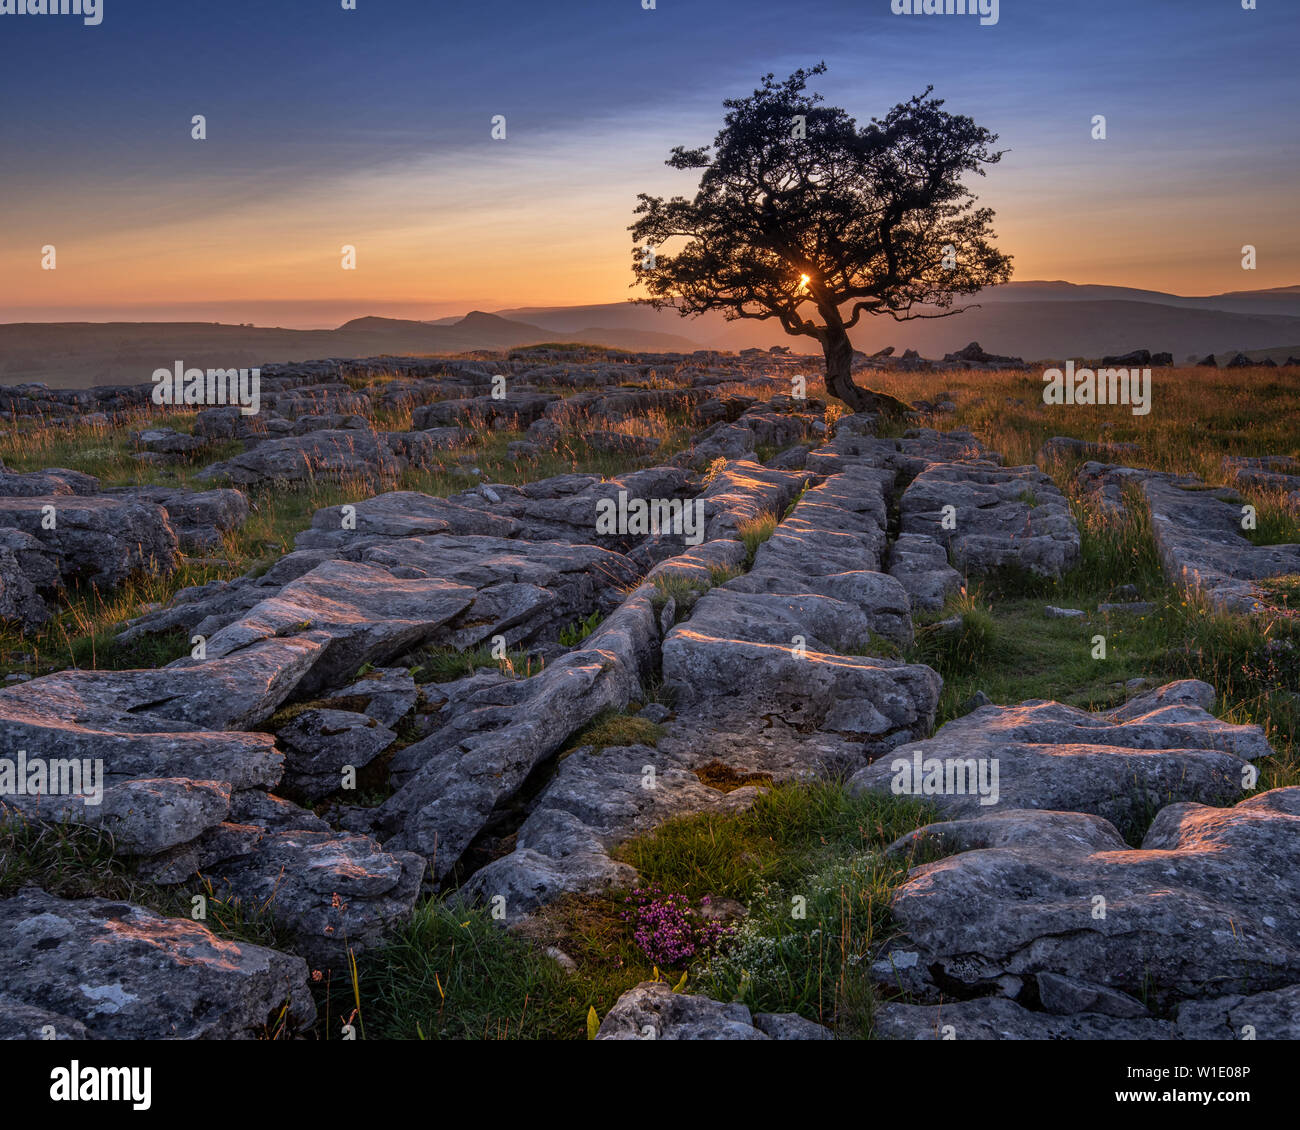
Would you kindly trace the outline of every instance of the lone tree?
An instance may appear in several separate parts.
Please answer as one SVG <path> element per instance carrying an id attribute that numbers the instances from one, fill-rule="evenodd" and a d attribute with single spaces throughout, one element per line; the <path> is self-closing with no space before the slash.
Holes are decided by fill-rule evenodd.
<path id="1" fill-rule="evenodd" d="M 633 300 L 689 316 L 720 310 L 727 319 L 777 319 L 788 334 L 815 337 L 825 354 L 827 391 L 857 411 L 906 411 L 897 399 L 857 387 L 851 373 L 853 350 L 848 334 L 865 314 L 885 314 L 899 321 L 952 316 L 967 307 L 953 308 L 953 299 L 1010 279 L 1011 259 L 992 246 L 992 210 L 977 207 L 961 176 L 998 162 L 1003 154 L 990 148 L 998 137 L 966 117 L 945 113 L 929 89 L 862 128 L 842 109 L 820 105 L 822 96 L 804 93 L 809 77 L 826 71 L 824 63 L 777 83 L 769 73 L 752 96 L 723 102 L 729 111 L 711 149 L 675 147 L 666 163 L 677 169 L 704 169 L 695 199 L 640 196 L 633 226 L 635 286 L 643 283 L 652 297 Z M 681 237 L 688 241 L 673 255 L 660 249 Z"/>

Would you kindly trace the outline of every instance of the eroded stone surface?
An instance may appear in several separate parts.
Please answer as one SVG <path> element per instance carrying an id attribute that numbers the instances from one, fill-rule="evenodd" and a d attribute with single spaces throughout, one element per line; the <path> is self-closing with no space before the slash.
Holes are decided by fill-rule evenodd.
<path id="1" fill-rule="evenodd" d="M 1187 799 L 1217 804 L 1243 795 L 1247 782 L 1246 761 L 1273 753 L 1260 727 L 1223 723 L 1208 712 L 1214 689 L 1189 679 L 1141 695 L 1115 711 L 1094 714 L 1058 703 L 1030 701 L 1015 707 L 984 706 L 945 725 L 931 738 L 900 747 L 853 775 L 850 791 L 902 792 L 924 797 L 946 814 L 970 816 L 1008 809 L 1051 809 L 1095 814 L 1130 827 L 1168 803 Z"/>
<path id="2" fill-rule="evenodd" d="M 1048 832 L 1030 841 L 973 849 L 915 869 L 893 899 L 894 914 L 932 979 L 963 996 L 992 991 L 1016 998 L 1038 975 L 1051 974 L 1122 993 L 1166 1009 L 1182 1001 L 1279 990 L 1300 982 L 1300 868 L 1300 788 L 1284 788 L 1254 796 L 1228 809 L 1180 803 L 1161 809 L 1139 849 L 1118 849 Z M 1059 813 L 1038 814 L 1023 819 L 1057 822 Z"/>
<path id="3" fill-rule="evenodd" d="M 56 1034 L 103 1039 L 242 1039 L 263 1037 L 278 1028 L 282 1011 L 291 1030 L 310 1027 L 316 1012 L 307 984 L 307 967 L 303 959 L 258 946 L 218 939 L 200 922 L 165 918 L 141 907 L 100 899 L 62 900 L 31 887 L 0 903 L 0 943 L 9 971 L 0 990 L 0 1015 L 20 1008 L 23 1029 L 38 1022 L 53 1024 Z"/>
<path id="4" fill-rule="evenodd" d="M 673 992 L 670 986 L 662 982 L 642 982 L 622 995 L 601 1023 L 596 1040 L 656 1039 L 661 1040 L 717 1040 L 832 1039 L 831 1032 L 813 1022 L 792 1014 L 761 1014 L 754 1017 L 744 1004 L 725 1004 L 698 995 Z"/>
<path id="5" fill-rule="evenodd" d="M 901 533 L 928 536 L 950 551 L 957 567 L 976 574 L 1013 567 L 1048 576 L 1059 576 L 1078 560 L 1081 538 L 1066 501 L 1049 477 L 1035 467 L 1005 468 L 964 463 L 934 464 L 920 473 L 903 492 L 901 503 Z"/>

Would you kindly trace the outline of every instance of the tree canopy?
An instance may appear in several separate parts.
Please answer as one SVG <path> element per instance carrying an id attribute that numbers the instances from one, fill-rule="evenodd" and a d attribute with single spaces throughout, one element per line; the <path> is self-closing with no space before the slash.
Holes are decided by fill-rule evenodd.
<path id="1" fill-rule="evenodd" d="M 634 285 L 643 284 L 651 297 L 634 300 L 690 316 L 718 310 L 729 319 L 776 319 L 787 333 L 816 338 L 826 358 L 828 391 L 859 411 L 897 407 L 899 402 L 856 387 L 851 377 L 852 348 L 848 335 L 864 315 L 885 315 L 900 321 L 960 314 L 954 299 L 1009 280 L 1011 259 L 993 247 L 992 210 L 978 207 L 962 176 L 998 162 L 997 137 L 967 117 L 947 113 L 929 88 L 862 127 L 842 109 L 823 105 L 822 96 L 805 91 L 810 77 L 826 71 L 823 63 L 779 82 L 769 73 L 750 97 L 726 100 L 724 125 L 710 148 L 674 148 L 666 164 L 681 170 L 703 170 L 695 198 L 640 196 L 632 231 Z"/>

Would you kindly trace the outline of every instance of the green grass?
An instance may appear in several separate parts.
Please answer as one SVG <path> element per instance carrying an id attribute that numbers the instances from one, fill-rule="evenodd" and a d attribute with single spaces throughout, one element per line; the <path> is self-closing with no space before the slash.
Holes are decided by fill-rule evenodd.
<path id="1" fill-rule="evenodd" d="M 429 646 L 408 654 L 401 662 L 409 667 L 416 683 L 420 684 L 449 682 L 466 677 L 483 668 L 497 668 L 507 673 L 512 672 L 525 677 L 535 672 L 526 651 L 522 649 L 508 650 L 503 658 L 496 658 L 491 647 L 483 647 L 466 651 L 444 646 Z"/>
<path id="2" fill-rule="evenodd" d="M 884 857 L 882 849 L 903 834 L 933 819 L 933 809 L 914 799 L 869 794 L 852 799 L 839 784 L 828 782 L 809 786 L 787 785 L 769 790 L 744 812 L 690 817 L 669 822 L 648 835 L 624 845 L 616 854 L 663 890 L 683 893 L 695 901 L 704 897 L 737 899 L 749 908 L 735 940 L 690 972 L 696 989 L 721 1000 L 742 1000 L 755 1011 L 792 1011 L 836 1027 L 841 1036 L 867 1036 L 874 996 L 867 974 L 870 952 L 889 936 L 893 927 L 888 908 L 893 891 L 906 875 L 907 861 Z"/>
<path id="3" fill-rule="evenodd" d="M 573 735 L 566 744 L 565 750 L 570 751 L 586 746 L 598 749 L 636 745 L 655 746 L 664 732 L 664 727 L 636 715 L 611 709 L 603 712 Z"/>
<path id="4" fill-rule="evenodd" d="M 933 666 L 944 678 L 937 723 L 957 717 L 964 702 L 981 689 L 999 704 L 1046 698 L 1092 710 L 1109 708 L 1125 702 L 1124 682 L 1147 678 L 1155 685 L 1188 677 L 1212 683 L 1218 694 L 1216 713 L 1230 721 L 1262 725 L 1279 756 L 1260 763 L 1260 789 L 1300 783 L 1300 753 L 1293 738 L 1300 720 L 1300 620 L 1286 615 L 1250 617 L 1218 612 L 1168 585 L 1161 572 L 1146 506 L 1130 492 L 1124 520 L 1107 521 L 1074 500 L 1081 536 L 1080 563 L 1058 580 L 1035 579 L 1017 586 L 1000 577 L 969 587 L 929 621 L 960 615 L 961 630 L 944 632 L 922 621 L 910 658 Z M 1101 616 L 1096 605 L 1111 601 L 1121 585 L 1135 585 L 1140 598 L 1156 604 L 1152 614 Z M 1049 619 L 1042 613 L 1046 604 L 1068 604 L 1086 611 L 1085 619 Z M 1294 602 L 1300 581 L 1280 577 L 1271 590 Z M 1093 659 L 1093 638 L 1105 636 L 1105 659 Z"/>
<path id="5" fill-rule="evenodd" d="M 1242 528 L 1242 535 L 1254 545 L 1266 546 L 1300 544 L 1300 513 L 1285 495 L 1257 495 L 1250 502 L 1256 509 L 1254 528 Z"/>
<path id="6" fill-rule="evenodd" d="M 1271 601 L 1281 608 L 1300 611 L 1300 574 L 1291 574 L 1257 582 L 1257 587 L 1263 591 Z"/>
<path id="7" fill-rule="evenodd" d="M 100 897 L 118 899 L 136 899 L 149 888 L 133 876 L 127 863 L 115 854 L 113 837 L 106 830 L 68 822 L 48 823 L 13 815 L 0 819 L 0 899 L 12 897 L 25 885 L 41 886 L 49 894 L 65 898 Z"/>
<path id="8" fill-rule="evenodd" d="M 692 572 L 665 570 L 654 577 L 651 605 L 654 612 L 659 613 L 672 601 L 674 608 L 674 622 L 679 622 L 688 616 L 696 603 L 715 583 L 714 578 L 725 575 L 727 579 L 732 579 L 730 571 L 714 566 L 707 581 Z"/>
<path id="9" fill-rule="evenodd" d="M 749 811 L 671 820 L 646 837 L 624 845 L 618 855 L 639 868 L 643 883 L 699 900 L 705 894 L 749 900 L 751 917 L 730 957 L 701 958 L 687 969 L 687 989 L 838 1024 L 844 1035 L 866 1035 L 872 1002 L 863 955 L 890 931 L 888 896 L 905 871 L 903 862 L 885 861 L 878 849 L 930 818 L 930 809 L 915 800 L 873 796 L 853 800 L 836 784 L 778 786 L 764 794 Z M 334 975 L 315 985 L 320 1010 L 319 1037 L 338 1038 L 343 1019 L 351 1019 L 364 1039 L 585 1039 L 589 1009 L 602 1018 L 623 991 L 657 973 L 633 942 L 631 925 L 623 919 L 625 891 L 612 891 L 606 896 L 565 896 L 511 931 L 503 930 L 488 908 L 467 907 L 454 896 L 429 899 L 382 947 L 359 956 L 356 979 Z M 542 950 L 555 944 L 576 964 L 567 973 Z M 805 917 L 791 919 L 788 909 L 795 894 L 807 900 Z M 660 978 L 677 984 L 682 970 L 660 970 Z"/>
<path id="10" fill-rule="evenodd" d="M 591 635 L 604 618 L 599 611 L 594 611 L 586 618 L 568 625 L 559 632 L 558 641 L 561 647 L 571 648 L 576 646 Z"/>
<path id="11" fill-rule="evenodd" d="M 337 1040 L 343 1020 L 351 1017 L 362 1039 L 586 1039 L 587 1012 L 594 1007 L 602 1016 L 625 989 L 653 975 L 651 967 L 638 959 L 630 942 L 609 937 L 623 926 L 604 909 L 588 914 L 578 899 L 567 907 L 568 950 L 587 959 L 573 976 L 529 941 L 505 932 L 486 909 L 467 907 L 454 899 L 432 899 L 422 903 L 409 923 L 394 933 L 383 948 L 360 955 L 355 979 L 334 977 L 318 987 L 319 1037 Z"/>

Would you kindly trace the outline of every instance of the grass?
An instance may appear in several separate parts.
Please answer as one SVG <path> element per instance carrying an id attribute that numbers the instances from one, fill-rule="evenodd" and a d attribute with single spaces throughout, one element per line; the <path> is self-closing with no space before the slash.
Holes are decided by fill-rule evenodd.
<path id="1" fill-rule="evenodd" d="M 566 744 L 565 750 L 570 751 L 589 746 L 598 749 L 636 745 L 656 746 L 665 729 L 648 719 L 632 714 L 611 709 L 607 709 L 575 733 Z"/>
<path id="2" fill-rule="evenodd" d="M 1290 574 L 1269 579 L 1257 583 L 1259 588 L 1278 606 L 1286 609 L 1300 611 L 1300 574 Z"/>
<path id="3" fill-rule="evenodd" d="M 507 674 L 511 673 L 526 677 L 536 672 L 527 651 L 522 649 L 508 650 L 498 658 L 491 646 L 465 651 L 445 646 L 429 646 L 408 654 L 402 662 L 408 666 L 416 683 L 420 684 L 449 682 L 466 677 L 483 668 L 496 668 Z"/>
<path id="4" fill-rule="evenodd" d="M 835 1027 L 841 1036 L 867 1036 L 874 996 L 867 974 L 870 952 L 888 937 L 893 927 L 888 908 L 893 891 L 906 875 L 907 861 L 886 857 L 881 850 L 903 834 L 933 819 L 932 809 L 913 799 L 869 794 L 854 799 L 837 782 L 787 786 L 770 789 L 744 811 L 722 815 L 709 814 L 675 820 L 622 847 L 617 854 L 663 890 L 681 892 L 696 901 L 704 897 L 737 899 L 749 909 L 734 941 L 690 972 L 697 989 L 720 1000 L 743 1000 L 753 1011 L 792 1011 Z"/>
<path id="5" fill-rule="evenodd" d="M 907 400 L 936 401 L 951 392 L 958 411 L 925 418 L 927 427 L 970 429 L 990 448 L 1002 454 L 1007 466 L 1032 464 L 1045 439 L 1059 435 L 1095 441 L 1139 443 L 1141 453 L 1130 462 L 1162 471 L 1200 474 L 1209 482 L 1231 485 L 1222 465 L 1223 455 L 1300 455 L 1300 443 L 1293 422 L 1300 409 L 1300 367 L 1270 371 L 1267 390 L 1233 372 L 1197 367 L 1153 368 L 1151 413 L 1135 417 L 1128 406 L 1048 406 L 1042 402 L 1042 365 L 1030 368 L 997 372 L 863 370 L 854 377 L 860 385 Z M 1060 464 L 1067 473 L 1076 461 Z"/>
<path id="6" fill-rule="evenodd" d="M 0 899 L 12 897 L 25 885 L 41 886 L 49 894 L 65 898 L 99 897 L 128 900 L 138 899 L 148 888 L 133 877 L 126 861 L 115 854 L 113 836 L 103 829 L 68 822 L 50 823 L 33 820 L 15 814 L 0 819 Z"/>
<path id="7" fill-rule="evenodd" d="M 559 645 L 570 649 L 576 646 L 591 635 L 603 620 L 603 616 L 599 611 L 595 611 L 586 618 L 568 625 L 560 631 L 558 638 Z"/>
<path id="8" fill-rule="evenodd" d="M 505 934 L 487 912 L 432 899 L 419 908 L 410 923 L 397 932 L 384 947 L 380 961 L 363 954 L 358 960 L 356 981 L 340 977 L 325 986 L 318 1034 L 325 1039 L 338 1038 L 340 1022 L 358 1012 L 356 1028 L 363 1039 L 523 1039 L 554 1035 L 576 1026 L 585 1011 L 579 1004 L 568 1005 L 564 973 L 557 964 L 528 945 Z"/>
<path id="9" fill-rule="evenodd" d="M 758 548 L 772 536 L 778 523 L 778 517 L 774 513 L 766 512 L 740 523 L 737 529 L 738 535 L 746 550 L 748 564 L 752 565 Z"/>
<path id="10" fill-rule="evenodd" d="M 651 596 L 651 604 L 654 611 L 659 614 L 671 601 L 674 607 L 675 623 L 686 618 L 701 596 L 712 587 L 712 579 L 703 581 L 690 572 L 666 570 L 655 576 Z"/>
<path id="11" fill-rule="evenodd" d="M 454 896 L 428 899 L 382 948 L 359 956 L 355 981 L 344 977 L 317 984 L 321 1038 L 337 1038 L 343 1019 L 351 1019 L 365 1039 L 585 1039 L 590 1009 L 601 1019 L 625 989 L 656 976 L 676 984 L 687 973 L 686 989 L 746 1001 L 754 1008 L 796 1012 L 837 1025 L 844 1036 L 866 1035 L 873 998 L 865 976 L 864 955 L 891 930 L 887 907 L 890 892 L 906 871 L 905 864 L 882 856 L 879 849 L 931 817 L 928 807 L 909 798 L 849 797 L 838 784 L 786 785 L 768 790 L 748 811 L 670 820 L 650 835 L 624 845 L 618 855 L 638 868 L 644 883 L 698 900 L 703 897 L 748 899 L 751 913 L 730 956 L 702 957 L 683 970 L 658 970 L 639 952 L 623 914 L 625 891 L 560 898 L 510 932 L 502 929 L 489 908 L 468 907 Z M 574 964 L 568 972 L 544 951 L 557 946 Z M 804 900 L 801 917 L 789 915 L 796 897 Z"/>
<path id="12" fill-rule="evenodd" d="M 1293 503 L 1284 492 L 1253 493 L 1250 497 L 1255 510 L 1253 526 L 1243 527 L 1242 535 L 1254 545 L 1265 546 L 1300 544 L 1300 507 Z"/>

